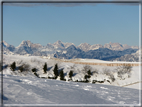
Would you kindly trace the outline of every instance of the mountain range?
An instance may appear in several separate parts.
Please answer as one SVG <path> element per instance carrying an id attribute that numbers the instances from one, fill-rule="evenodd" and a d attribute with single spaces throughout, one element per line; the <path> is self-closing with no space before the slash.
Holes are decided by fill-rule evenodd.
<path id="1" fill-rule="evenodd" d="M 77 46 L 72 43 L 63 43 L 63 42 L 59 40 L 53 44 L 49 43 L 45 46 L 43 46 L 40 44 L 35 44 L 28 40 L 26 41 L 22 41 L 20 45 L 16 47 L 15 47 L 12 45 L 10 45 L 4 41 L 2 42 L 3 46 L 3 53 L 6 54 L 26 55 L 39 56 L 46 56 L 58 58 L 72 59 L 75 58 L 83 58 L 94 59 L 109 60 L 128 61 L 139 61 L 139 47 L 137 46 L 130 46 L 126 44 L 123 45 L 119 43 L 111 43 L 111 42 L 104 45 L 98 44 L 91 45 L 87 43 L 83 43 L 78 46 Z"/>

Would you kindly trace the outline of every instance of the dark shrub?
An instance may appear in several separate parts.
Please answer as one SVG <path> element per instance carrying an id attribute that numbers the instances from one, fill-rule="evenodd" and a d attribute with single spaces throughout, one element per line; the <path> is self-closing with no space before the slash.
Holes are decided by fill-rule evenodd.
<path id="1" fill-rule="evenodd" d="M 97 81 L 98 80 L 93 80 L 92 83 L 96 83 Z"/>
<path id="2" fill-rule="evenodd" d="M 34 74 L 36 77 L 39 77 L 37 73 L 35 71 Z"/>
<path id="3" fill-rule="evenodd" d="M 37 70 L 38 69 L 34 68 L 33 67 L 32 72 L 36 72 Z"/>
<path id="4" fill-rule="evenodd" d="M 28 64 L 24 64 L 18 67 L 21 72 L 25 71 L 29 71 L 30 69 L 30 65 Z"/>
<path id="5" fill-rule="evenodd" d="M 22 73 L 24 71 L 24 67 L 22 66 L 20 66 L 19 69 Z"/>

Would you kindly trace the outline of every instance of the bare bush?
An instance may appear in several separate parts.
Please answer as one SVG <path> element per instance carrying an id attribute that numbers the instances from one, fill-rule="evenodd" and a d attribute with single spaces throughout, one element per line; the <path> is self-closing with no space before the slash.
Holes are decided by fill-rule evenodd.
<path id="1" fill-rule="evenodd" d="M 30 69 L 30 65 L 28 64 L 22 64 L 22 65 L 18 67 L 21 72 L 25 71 L 29 71 Z"/>
<path id="2" fill-rule="evenodd" d="M 115 79 L 114 75 L 110 73 L 109 78 L 109 80 L 110 78 L 113 83 L 115 81 Z"/>
<path id="3" fill-rule="evenodd" d="M 132 69 L 132 66 L 128 65 L 124 66 L 123 65 L 124 72 L 127 73 L 131 73 Z"/>
<path id="4" fill-rule="evenodd" d="M 100 70 L 96 69 L 93 71 L 92 70 L 92 74 L 98 74 L 98 71 Z"/>
<path id="5" fill-rule="evenodd" d="M 31 58 L 31 62 L 34 62 L 38 64 L 42 64 L 43 63 L 39 60 L 35 58 Z"/>
<path id="6" fill-rule="evenodd" d="M 90 70 L 91 72 L 92 68 L 92 67 L 88 65 L 86 65 L 83 67 L 83 71 L 85 74 Z"/>
<path id="7" fill-rule="evenodd" d="M 17 65 L 23 64 L 23 61 L 21 60 L 19 61 L 17 61 Z"/>
<path id="8" fill-rule="evenodd" d="M 110 70 L 106 68 L 103 68 L 103 74 L 108 75 L 110 75 Z"/>
<path id="9" fill-rule="evenodd" d="M 74 70 L 76 66 L 75 64 L 71 66 L 70 65 L 70 69 Z"/>
<path id="10" fill-rule="evenodd" d="M 132 66 L 128 65 L 124 65 L 126 66 L 120 66 L 116 68 L 117 73 L 119 78 L 123 79 L 124 74 L 127 74 L 129 78 L 131 76 Z"/>
<path id="11" fill-rule="evenodd" d="M 113 83 L 115 80 L 115 78 L 113 74 L 110 70 L 111 69 L 104 68 L 103 71 L 104 74 L 108 76 L 108 77 Z"/>

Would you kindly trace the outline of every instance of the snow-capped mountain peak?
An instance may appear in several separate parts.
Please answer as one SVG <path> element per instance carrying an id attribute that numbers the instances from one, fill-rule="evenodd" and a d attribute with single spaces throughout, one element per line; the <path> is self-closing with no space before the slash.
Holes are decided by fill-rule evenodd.
<path id="1" fill-rule="evenodd" d="M 59 48 L 64 49 L 65 48 L 63 42 L 59 40 L 53 44 L 54 48 L 57 49 Z"/>
<path id="2" fill-rule="evenodd" d="M 91 45 L 87 43 L 81 43 L 78 47 L 84 51 L 88 51 L 90 49 Z"/>
<path id="3" fill-rule="evenodd" d="M 17 48 L 21 47 L 22 46 L 26 46 L 30 47 L 32 43 L 30 43 L 32 42 L 28 40 L 26 41 L 22 41 L 21 43 Z"/>
<path id="4" fill-rule="evenodd" d="M 3 41 L 2 43 L 4 47 L 8 47 L 9 45 L 7 42 Z"/>
<path id="5" fill-rule="evenodd" d="M 104 45 L 97 44 L 91 45 L 87 43 L 83 43 L 78 46 L 76 46 L 72 43 L 63 43 L 63 42 L 59 40 L 53 44 L 50 44 L 50 43 L 45 46 L 43 46 L 39 44 L 35 44 L 28 40 L 26 41 L 22 41 L 20 45 L 19 46 L 15 48 L 14 46 L 10 45 L 5 42 L 3 42 L 4 46 L 5 46 L 4 50 L 8 52 L 12 52 L 15 54 L 25 55 L 28 54 L 35 56 L 54 56 L 55 54 L 59 57 L 57 58 L 64 58 L 68 59 L 77 58 L 86 58 L 93 59 L 110 60 L 115 59 L 125 55 L 126 54 L 130 54 L 134 53 L 138 50 L 137 47 L 127 46 L 129 45 L 123 45 L 119 43 L 108 43 L 103 46 Z M 134 55 L 136 56 L 136 54 L 132 54 Z M 138 58 L 134 58 L 136 59 Z"/>

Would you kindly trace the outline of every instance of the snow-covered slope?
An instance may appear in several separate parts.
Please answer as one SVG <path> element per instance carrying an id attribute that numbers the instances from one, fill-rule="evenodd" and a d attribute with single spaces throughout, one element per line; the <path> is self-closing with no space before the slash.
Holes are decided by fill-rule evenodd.
<path id="1" fill-rule="evenodd" d="M 141 76 L 140 67 L 138 66 L 132 67 L 132 70 L 131 75 L 128 79 L 128 75 L 124 75 L 122 79 L 118 78 L 116 71 L 115 72 L 116 67 L 108 66 L 106 66 L 90 65 L 91 72 L 97 71 L 99 73 L 94 73 L 92 74 L 90 79 L 87 80 L 91 81 L 87 83 L 81 82 L 72 82 L 77 80 L 80 81 L 84 81 L 84 76 L 85 74 L 84 69 L 85 65 L 80 64 L 76 64 L 68 62 L 62 62 L 58 59 L 59 60 L 51 59 L 45 59 L 41 57 L 35 56 L 28 56 L 8 55 L 4 55 L 3 64 L 3 88 L 4 86 L 3 95 L 4 93 L 3 100 L 5 106 L 8 106 L 12 104 L 27 104 L 29 107 L 29 104 L 33 105 L 38 104 L 52 104 L 49 106 L 56 104 L 92 104 L 96 105 L 96 104 L 104 106 L 105 105 L 117 104 L 125 106 L 128 105 L 139 105 L 140 103 L 140 92 L 141 90 L 139 84 L 140 86 L 141 81 L 140 74 Z M 48 79 L 48 77 L 54 77 L 54 73 L 53 72 L 54 66 L 57 62 L 59 68 L 59 72 L 62 68 L 64 72 L 64 77 L 67 81 L 61 81 L 58 77 L 57 80 L 53 79 Z M 29 64 L 29 68 L 28 71 L 22 72 L 19 71 L 18 68 L 14 71 L 11 71 L 10 67 L 5 65 L 10 65 L 10 64 L 15 61 L 17 67 L 21 65 L 22 64 Z M 104 74 L 104 70 L 109 72 L 113 74 L 115 81 L 110 81 L 110 80 L 111 80 L 108 76 Z M 68 81 L 69 79 L 68 73 L 71 70 L 75 71 L 73 73 L 72 81 Z M 46 61 L 48 68 L 47 73 L 43 73 L 43 66 Z M 33 67 L 37 68 L 37 72 L 36 72 L 40 78 L 36 77 L 31 70 Z M 95 59 L 89 60 L 91 59 L 76 59 L 76 61 L 92 61 Z M 94 80 L 100 81 L 104 81 L 105 82 L 103 83 L 96 82 L 95 84 L 91 83 Z M 97 60 L 95 61 L 101 63 L 99 62 L 105 63 L 105 61 Z M 109 82 L 103 80 L 107 79 Z"/>
<path id="2" fill-rule="evenodd" d="M 134 53 L 130 54 L 126 54 L 126 55 L 119 57 L 121 58 L 117 58 L 114 60 L 119 61 L 124 61 L 135 62 L 139 62 L 140 61 L 139 57 L 141 56 L 139 55 L 142 55 L 142 52 L 140 49 Z M 142 57 L 141 58 L 142 60 Z M 140 54 L 140 53 L 141 53 L 141 54 Z"/>
<path id="3" fill-rule="evenodd" d="M 112 86 L 97 84 L 84 83 L 72 82 L 59 81 L 55 80 L 43 79 L 32 77 L 25 77 L 8 75 L 4 75 L 3 77 L 4 85 L 3 83 L 4 88 L 3 93 L 4 94 L 3 99 L 4 105 L 7 106 L 17 104 L 21 104 L 25 105 L 27 104 L 28 106 L 32 105 L 36 106 L 36 104 L 41 104 L 45 106 L 51 106 L 55 105 L 58 106 L 58 104 L 69 104 L 73 105 L 74 104 L 78 105 L 80 104 L 82 105 L 91 104 L 95 106 L 96 104 L 101 106 L 102 104 L 104 107 L 104 104 L 109 106 L 114 104 L 123 105 L 123 106 L 128 105 L 138 105 L 140 104 L 139 97 L 140 92 L 136 89 L 124 88 L 122 87 Z"/>

